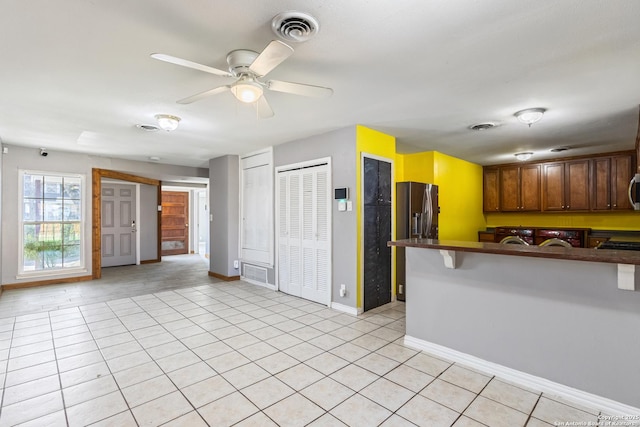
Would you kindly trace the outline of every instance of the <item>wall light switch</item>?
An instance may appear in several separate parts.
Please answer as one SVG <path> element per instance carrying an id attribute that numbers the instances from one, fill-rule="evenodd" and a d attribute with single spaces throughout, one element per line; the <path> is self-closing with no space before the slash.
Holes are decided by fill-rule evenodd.
<path id="1" fill-rule="evenodd" d="M 347 204 L 348 202 L 344 200 L 340 200 L 339 202 L 338 200 L 338 211 L 343 212 L 347 210 Z"/>
<path id="2" fill-rule="evenodd" d="M 347 201 L 346 204 L 346 210 L 348 211 L 352 211 L 353 209 L 353 202 L 351 201 Z"/>

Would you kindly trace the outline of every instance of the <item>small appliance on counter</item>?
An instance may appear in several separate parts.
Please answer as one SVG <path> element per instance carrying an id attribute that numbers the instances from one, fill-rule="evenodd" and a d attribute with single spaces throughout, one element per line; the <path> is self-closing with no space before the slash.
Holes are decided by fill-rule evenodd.
<path id="1" fill-rule="evenodd" d="M 640 237 L 630 236 L 614 236 L 607 240 L 600 243 L 596 248 L 597 249 L 625 250 L 629 250 L 640 251 Z"/>
<path id="2" fill-rule="evenodd" d="M 433 239 L 438 239 L 438 216 L 439 212 L 438 201 L 438 186 L 431 184 L 416 182 L 397 182 L 396 187 L 396 239 L 422 238 Z M 398 300 L 405 301 L 406 289 L 405 248 L 396 247 L 396 295 Z"/>

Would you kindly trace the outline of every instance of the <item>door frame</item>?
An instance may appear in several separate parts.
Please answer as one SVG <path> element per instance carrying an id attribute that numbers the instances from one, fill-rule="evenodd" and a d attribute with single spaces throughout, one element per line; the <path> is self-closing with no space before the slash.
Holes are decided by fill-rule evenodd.
<path id="1" fill-rule="evenodd" d="M 333 285 L 333 256 L 332 235 L 333 231 L 332 224 L 333 211 L 332 196 L 332 170 L 331 157 L 325 157 L 276 167 L 274 171 L 275 213 L 275 254 L 274 271 L 275 277 L 274 290 L 279 291 L 279 233 L 280 229 L 279 218 L 279 202 L 280 202 L 278 173 L 294 170 L 316 167 L 326 165 L 328 169 L 328 183 L 329 190 L 328 195 L 328 205 L 330 206 L 328 220 L 328 225 L 327 244 L 329 249 L 328 268 L 330 275 L 330 282 L 327 291 L 327 306 L 331 307 L 332 303 Z"/>
<path id="2" fill-rule="evenodd" d="M 360 279 L 358 285 L 357 311 L 361 314 L 364 310 L 364 196 L 364 159 L 369 158 L 374 160 L 383 161 L 391 164 L 391 239 L 395 241 L 396 237 L 395 228 L 396 218 L 395 206 L 396 208 L 395 169 L 394 159 L 370 153 L 362 152 L 360 160 L 360 186 L 359 190 L 360 194 L 359 207 L 360 213 L 359 242 L 360 246 L 359 261 Z M 394 286 L 396 273 L 395 268 L 396 253 L 395 247 L 391 247 L 391 281 L 390 285 L 391 289 L 391 302 L 397 301 Z"/>
<path id="3" fill-rule="evenodd" d="M 101 187 L 103 178 L 114 179 L 155 186 L 157 193 L 157 200 L 161 203 L 161 181 L 121 172 L 110 170 L 97 168 L 93 168 L 92 171 L 92 279 L 101 279 L 101 230 L 102 226 L 101 211 Z M 161 211 L 157 211 L 157 231 L 158 239 L 156 259 L 146 260 L 140 263 L 152 263 L 161 261 L 161 243 L 160 239 L 161 233 Z"/>

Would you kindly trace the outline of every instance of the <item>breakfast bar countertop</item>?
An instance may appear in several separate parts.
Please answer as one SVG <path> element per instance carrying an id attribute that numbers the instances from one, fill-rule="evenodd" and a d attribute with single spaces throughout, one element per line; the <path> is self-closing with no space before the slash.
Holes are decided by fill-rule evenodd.
<path id="1" fill-rule="evenodd" d="M 581 248 L 569 248 L 558 246 L 549 246 L 543 247 L 531 245 L 507 244 L 484 242 L 426 239 L 413 238 L 387 242 L 388 246 L 436 249 L 446 251 L 469 252 L 516 256 L 571 260 L 620 264 L 640 265 L 640 251 Z"/>

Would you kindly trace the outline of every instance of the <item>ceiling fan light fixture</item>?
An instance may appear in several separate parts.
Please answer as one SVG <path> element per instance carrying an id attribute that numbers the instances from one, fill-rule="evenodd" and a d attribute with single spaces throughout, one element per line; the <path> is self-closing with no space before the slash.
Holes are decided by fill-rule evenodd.
<path id="1" fill-rule="evenodd" d="M 528 109 L 520 110 L 514 114 L 517 119 L 521 122 L 528 125 L 530 128 L 533 123 L 539 122 L 543 116 L 546 110 L 547 109 L 541 108 L 530 108 Z"/>
<path id="2" fill-rule="evenodd" d="M 520 161 L 524 161 L 528 160 L 533 156 L 533 152 L 523 152 L 519 153 L 516 153 L 514 156 Z"/>
<path id="3" fill-rule="evenodd" d="M 236 98 L 240 101 L 244 103 L 253 103 L 257 101 L 263 94 L 263 88 L 254 79 L 250 78 L 242 78 L 231 87 L 231 91 Z"/>
<path id="4" fill-rule="evenodd" d="M 157 114 L 155 117 L 157 121 L 160 128 L 168 132 L 177 129 L 181 118 L 176 116 L 165 114 Z"/>

